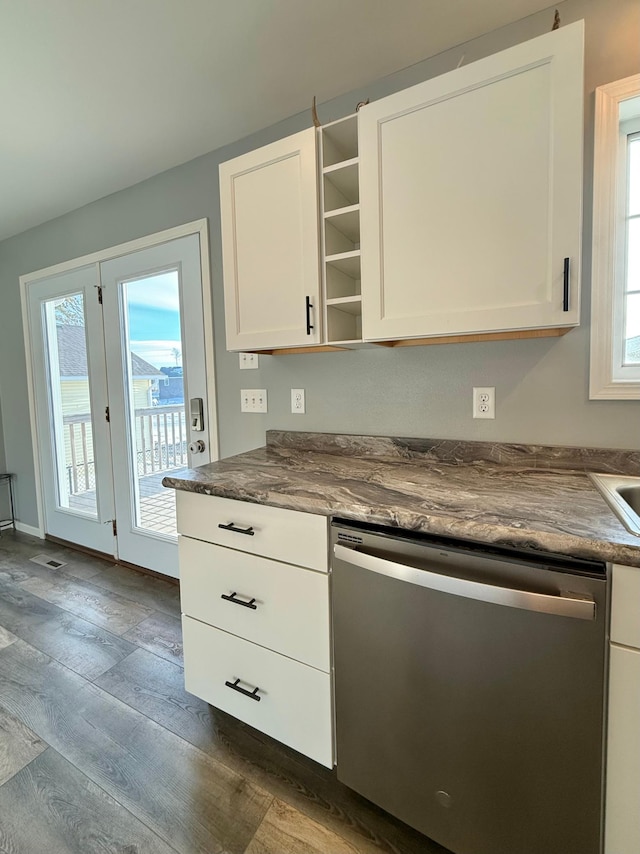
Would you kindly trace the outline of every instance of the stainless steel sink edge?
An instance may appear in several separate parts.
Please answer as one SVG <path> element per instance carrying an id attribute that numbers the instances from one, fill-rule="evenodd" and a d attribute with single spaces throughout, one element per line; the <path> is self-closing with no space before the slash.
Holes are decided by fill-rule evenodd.
<path id="1" fill-rule="evenodd" d="M 632 489 L 640 491 L 640 477 L 636 477 L 617 475 L 589 473 L 590 478 L 609 506 L 628 531 L 636 536 L 640 536 L 640 517 L 625 498 L 619 493 L 621 489 L 628 490 Z"/>

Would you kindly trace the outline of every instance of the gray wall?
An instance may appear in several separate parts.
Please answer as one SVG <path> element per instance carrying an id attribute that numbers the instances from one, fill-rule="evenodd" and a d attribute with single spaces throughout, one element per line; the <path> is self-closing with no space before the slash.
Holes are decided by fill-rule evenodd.
<path id="1" fill-rule="evenodd" d="M 239 372 L 237 355 L 225 353 L 217 169 L 218 163 L 310 125 L 309 113 L 300 114 L 218 151 L 209 154 L 17 236 L 0 244 L 0 285 L 4 299 L 0 319 L 0 388 L 7 466 L 17 473 L 18 517 L 24 524 L 37 525 L 37 518 L 18 279 L 22 274 L 205 216 L 210 220 L 220 455 L 227 456 L 264 443 L 264 431 L 269 428 L 487 440 L 640 448 L 640 403 L 636 401 L 588 401 L 590 255 L 594 87 L 638 72 L 640 65 L 640 4 L 635 0 L 567 0 L 559 6 L 564 24 L 584 17 L 586 24 L 585 194 L 582 326 L 559 339 L 447 345 L 261 358 L 259 371 Z M 552 8 L 411 67 L 318 107 L 323 123 L 351 113 L 359 99 L 380 97 L 454 68 L 464 53 L 465 64 L 547 31 L 552 23 Z M 496 386 L 497 414 L 495 422 L 471 419 L 472 386 Z M 266 415 L 240 415 L 239 390 L 243 385 L 268 388 L 270 412 Z M 289 413 L 289 388 L 306 388 L 307 414 L 302 416 Z"/>

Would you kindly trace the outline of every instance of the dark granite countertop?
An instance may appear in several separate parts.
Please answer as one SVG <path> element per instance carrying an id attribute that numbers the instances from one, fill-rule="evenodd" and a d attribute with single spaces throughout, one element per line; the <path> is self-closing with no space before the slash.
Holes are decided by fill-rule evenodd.
<path id="1" fill-rule="evenodd" d="M 458 538 L 615 562 L 640 568 L 640 538 L 626 531 L 588 478 L 588 471 L 640 476 L 640 451 L 409 439 L 268 431 L 266 447 L 215 462 L 162 480 L 166 487 L 325 515 L 331 515 Z"/>

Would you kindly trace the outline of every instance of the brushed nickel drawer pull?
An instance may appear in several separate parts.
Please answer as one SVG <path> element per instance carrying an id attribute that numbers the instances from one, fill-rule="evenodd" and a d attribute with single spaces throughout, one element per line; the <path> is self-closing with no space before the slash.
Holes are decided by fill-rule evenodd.
<path id="1" fill-rule="evenodd" d="M 240 679 L 238 678 L 233 682 L 225 681 L 225 686 L 230 688 L 254 700 L 259 701 L 262 699 L 258 694 L 259 688 L 257 687 L 252 690 L 254 691 L 249 691 L 243 688 L 239 685 Z"/>
<path id="2" fill-rule="evenodd" d="M 234 523 L 232 522 L 226 524 L 218 523 L 218 528 L 250 536 L 254 536 L 255 532 L 252 526 L 246 528 L 242 528 L 236 527 Z"/>
<path id="3" fill-rule="evenodd" d="M 257 610 L 257 606 L 255 604 L 255 598 L 251 598 L 249 602 L 236 598 L 238 594 L 234 591 L 230 595 L 222 594 L 220 598 L 233 603 L 253 610 Z"/>

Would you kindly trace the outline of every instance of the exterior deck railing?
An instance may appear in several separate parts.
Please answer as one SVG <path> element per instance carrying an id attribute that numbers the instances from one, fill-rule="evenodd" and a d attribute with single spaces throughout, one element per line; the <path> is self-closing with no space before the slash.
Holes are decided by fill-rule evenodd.
<path id="1" fill-rule="evenodd" d="M 188 438 L 184 405 L 170 405 L 136 409 L 134 413 L 134 434 L 137 474 L 141 476 L 170 470 L 186 466 Z M 95 470 L 90 413 L 65 415 L 63 420 L 69 494 L 76 494 L 95 489 Z"/>

